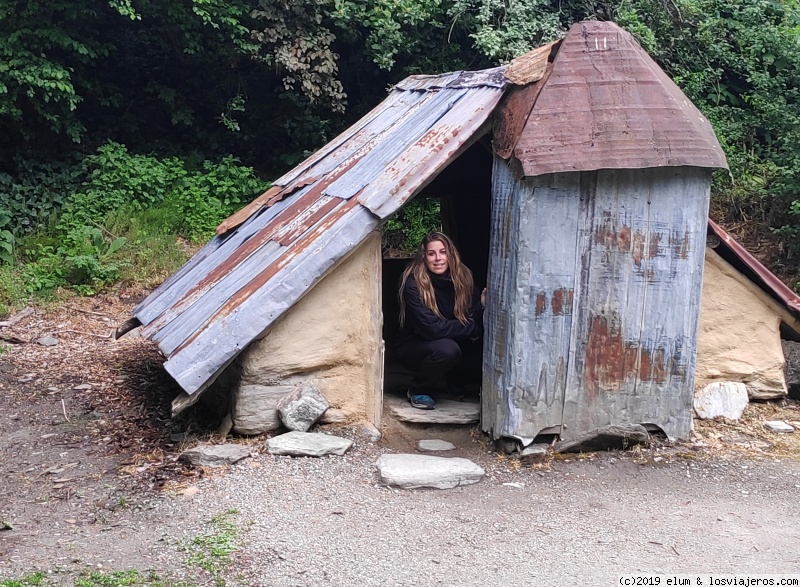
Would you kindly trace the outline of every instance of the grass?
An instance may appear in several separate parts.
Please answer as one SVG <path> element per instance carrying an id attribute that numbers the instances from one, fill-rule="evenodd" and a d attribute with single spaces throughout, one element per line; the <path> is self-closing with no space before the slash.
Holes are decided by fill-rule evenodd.
<path id="1" fill-rule="evenodd" d="M 196 587 L 195 583 L 178 582 L 163 578 L 153 572 L 149 572 L 145 574 L 135 570 L 102 572 L 86 570 L 73 580 L 72 587 Z M 48 578 L 48 575 L 42 572 L 37 572 L 18 579 L 0 580 L 0 587 L 56 587 Z"/>
<path id="2" fill-rule="evenodd" d="M 199 567 L 210 574 L 218 587 L 223 587 L 227 584 L 222 574 L 231 566 L 230 555 L 239 549 L 239 528 L 230 518 L 239 512 L 235 510 L 229 510 L 212 518 L 209 523 L 210 532 L 193 537 L 187 549 L 189 553 L 187 564 Z"/>
<path id="3" fill-rule="evenodd" d="M 228 510 L 210 519 L 208 531 L 192 538 L 185 547 L 187 554 L 186 565 L 201 569 L 210 575 L 214 583 L 219 587 L 225 587 L 227 583 L 225 577 L 232 564 L 231 555 L 240 548 L 240 529 L 231 518 L 239 513 L 235 510 Z M 87 568 L 74 578 L 71 587 L 198 587 L 194 582 L 177 581 L 160 575 L 152 571 L 143 572 L 136 570 L 99 571 Z M 9 579 L 0 579 L 0 587 L 53 587 L 66 584 L 61 581 L 57 583 L 52 582 L 48 574 L 40 571 L 19 578 Z"/>

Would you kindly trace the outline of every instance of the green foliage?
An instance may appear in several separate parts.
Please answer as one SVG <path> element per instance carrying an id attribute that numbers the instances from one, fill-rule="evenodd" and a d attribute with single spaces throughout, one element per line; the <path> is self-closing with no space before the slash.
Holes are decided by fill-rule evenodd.
<path id="1" fill-rule="evenodd" d="M 45 577 L 44 573 L 40 572 L 36 572 L 20 579 L 0 580 L 0 587 L 36 587 L 43 585 L 43 581 Z"/>
<path id="2" fill-rule="evenodd" d="M 11 264 L 13 260 L 14 247 L 15 239 L 13 234 L 6 228 L 9 224 L 11 220 L 11 216 L 0 208 L 0 261 L 7 264 Z"/>
<path id="3" fill-rule="evenodd" d="M 506 62 L 532 49 L 562 36 L 564 30 L 559 13 L 549 0 L 456 0 L 450 11 L 454 18 L 462 22 L 467 29 L 473 31 L 470 36 L 482 53 L 494 61 Z"/>
<path id="4" fill-rule="evenodd" d="M 122 144 L 108 143 L 83 160 L 81 168 L 82 181 L 74 192 L 66 196 L 60 215 L 50 228 L 23 238 L 19 246 L 26 286 L 30 293 L 50 291 L 62 286 L 70 286 L 84 294 L 90 294 L 117 280 L 130 268 L 148 262 L 158 267 L 158 273 L 175 267 L 185 255 L 174 243 L 178 236 L 197 243 L 210 237 L 219 223 L 267 187 L 248 167 L 241 166 L 235 158 L 229 156 L 216 163 L 208 160 L 192 167 L 175 157 L 160 159 L 152 156 L 131 154 Z M 132 244 L 136 253 L 128 256 L 124 250 Z M 166 242 L 165 235 L 171 236 L 171 244 Z"/>
<path id="5" fill-rule="evenodd" d="M 428 233 L 434 231 L 440 231 L 442 228 L 440 215 L 441 211 L 441 204 L 438 199 L 431 198 L 413 200 L 387 221 L 384 227 L 382 247 L 386 253 L 392 255 L 414 255 L 419 244 Z"/>
<path id="6" fill-rule="evenodd" d="M 72 587 L 196 587 L 193 583 L 165 579 L 153 572 L 144 573 L 134 570 L 105 572 L 86 569 L 72 583 Z M 45 573 L 37 572 L 18 579 L 0 580 L 0 587 L 53 587 L 56 585 L 50 581 Z M 63 584 L 59 581 L 59 585 Z"/>
<path id="7" fill-rule="evenodd" d="M 60 210 L 66 196 L 76 190 L 80 183 L 81 166 L 71 161 L 51 162 L 38 162 L 19 158 L 15 164 L 15 172 L 13 176 L 8 173 L 0 173 L 0 213 L 9 216 L 11 221 L 4 227 L 17 237 L 30 233 L 44 225 Z"/>

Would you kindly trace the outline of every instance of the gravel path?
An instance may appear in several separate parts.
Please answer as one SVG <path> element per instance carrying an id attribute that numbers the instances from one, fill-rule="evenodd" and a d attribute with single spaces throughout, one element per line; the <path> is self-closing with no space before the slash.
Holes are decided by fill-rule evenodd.
<path id="1" fill-rule="evenodd" d="M 471 457 L 487 470 L 487 477 L 477 485 L 446 491 L 400 491 L 379 486 L 373 464 L 383 449 L 359 440 L 347 456 L 316 459 L 257 455 L 212 478 L 198 482 L 182 495 L 154 495 L 133 504 L 117 526 L 65 529 L 61 540 L 37 533 L 4 565 L 0 564 L 0 577 L 40 567 L 64 572 L 101 564 L 106 568 L 152 568 L 166 574 L 196 578 L 179 546 L 202 531 L 210 517 L 233 509 L 243 544 L 229 573 L 239 584 L 277 587 L 315 585 L 359 586 L 460 585 L 567 585 L 576 580 L 591 585 L 612 585 L 620 573 L 797 573 L 800 569 L 800 462 L 774 459 L 698 462 L 676 455 L 638 465 L 631 453 L 607 453 L 586 459 L 555 461 L 547 471 L 520 467 L 487 451 L 478 441 L 468 448 Z"/>

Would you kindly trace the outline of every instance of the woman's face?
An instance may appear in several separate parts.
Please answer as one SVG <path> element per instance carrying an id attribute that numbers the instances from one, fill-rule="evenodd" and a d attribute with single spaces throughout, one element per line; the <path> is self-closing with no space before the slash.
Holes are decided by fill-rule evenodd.
<path id="1" fill-rule="evenodd" d="M 425 263 L 428 271 L 436 275 L 446 275 L 449 271 L 449 265 L 446 248 L 442 241 L 436 240 L 427 244 L 425 254 Z"/>

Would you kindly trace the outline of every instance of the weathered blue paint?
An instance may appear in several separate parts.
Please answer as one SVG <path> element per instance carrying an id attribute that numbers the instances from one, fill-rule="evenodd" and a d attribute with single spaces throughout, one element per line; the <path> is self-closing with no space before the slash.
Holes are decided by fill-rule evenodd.
<path id="1" fill-rule="evenodd" d="M 483 429 L 497 438 L 505 436 L 529 440 L 545 429 L 560 430 L 562 441 L 608 424 L 658 424 L 670 437 L 685 438 L 689 432 L 710 178 L 710 171 L 688 167 L 552 174 L 515 181 L 505 162 L 496 159 L 494 167 L 492 235 L 483 394 Z"/>

